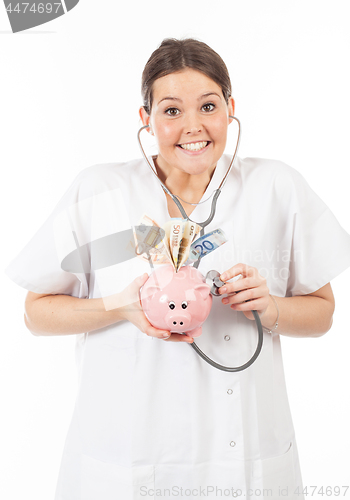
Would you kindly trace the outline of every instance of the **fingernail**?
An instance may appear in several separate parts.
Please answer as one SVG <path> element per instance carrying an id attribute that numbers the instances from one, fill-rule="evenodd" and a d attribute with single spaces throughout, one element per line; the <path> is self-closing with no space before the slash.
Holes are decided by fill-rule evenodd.
<path id="1" fill-rule="evenodd" d="M 225 281 L 227 277 L 227 276 L 225 273 L 221 275 L 220 278 L 221 281 Z"/>
<path id="2" fill-rule="evenodd" d="M 222 298 L 222 303 L 225 304 L 226 304 L 230 301 L 229 300 L 228 298 L 224 298 L 223 300 Z"/>
<path id="3" fill-rule="evenodd" d="M 165 338 L 169 338 L 170 336 L 171 335 L 167 332 L 168 333 L 163 333 L 163 337 Z"/>
<path id="4" fill-rule="evenodd" d="M 226 293 L 227 291 L 227 287 L 223 287 L 221 288 L 220 289 L 221 294 L 222 293 Z"/>

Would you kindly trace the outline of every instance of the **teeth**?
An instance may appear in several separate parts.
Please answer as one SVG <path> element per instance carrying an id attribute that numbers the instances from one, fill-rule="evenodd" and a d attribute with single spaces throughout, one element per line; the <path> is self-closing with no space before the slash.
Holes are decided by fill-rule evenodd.
<path id="1" fill-rule="evenodd" d="M 202 149 L 207 146 L 208 142 L 206 141 L 204 142 L 200 142 L 185 144 L 181 144 L 180 147 L 186 150 L 195 151 Z"/>

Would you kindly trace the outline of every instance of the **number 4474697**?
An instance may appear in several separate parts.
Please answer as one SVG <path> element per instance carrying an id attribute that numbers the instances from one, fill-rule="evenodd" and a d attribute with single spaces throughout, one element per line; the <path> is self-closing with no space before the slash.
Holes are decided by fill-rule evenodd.
<path id="1" fill-rule="evenodd" d="M 327 497 L 340 496 L 345 497 L 346 494 L 350 486 L 325 486 L 327 487 L 321 486 L 310 486 L 303 488 L 303 491 L 298 487 L 294 493 L 295 495 L 316 496 L 329 496 Z"/>
<path id="2" fill-rule="evenodd" d="M 49 13 L 53 12 L 57 13 L 60 8 L 62 7 L 61 3 L 39 3 L 37 6 L 34 2 L 30 7 L 30 3 L 22 2 L 20 3 L 14 4 L 14 7 L 12 7 L 12 3 L 6 4 L 6 10 L 11 13 L 14 12 L 20 13 L 24 13 L 28 10 L 29 12 L 36 13 Z"/>

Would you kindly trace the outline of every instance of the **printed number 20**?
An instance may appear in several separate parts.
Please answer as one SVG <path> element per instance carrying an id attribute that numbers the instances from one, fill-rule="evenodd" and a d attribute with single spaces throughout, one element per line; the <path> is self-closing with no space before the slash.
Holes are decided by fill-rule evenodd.
<path id="1" fill-rule="evenodd" d="M 198 251 L 199 251 L 201 256 L 205 253 L 203 249 L 203 248 L 208 251 L 212 251 L 214 249 L 214 245 L 208 240 L 204 240 L 201 245 L 197 245 L 193 248 Z"/>

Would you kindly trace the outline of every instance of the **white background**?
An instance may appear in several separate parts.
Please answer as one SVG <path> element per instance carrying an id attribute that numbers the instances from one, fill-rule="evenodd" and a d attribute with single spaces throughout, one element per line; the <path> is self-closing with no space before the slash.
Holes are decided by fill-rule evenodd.
<path id="1" fill-rule="evenodd" d="M 349 168 L 350 104 L 349 39 L 349 1 L 226 0 L 208 1 L 102 1 L 82 0 L 71 12 L 49 23 L 25 32 L 12 34 L 5 10 L 0 4 L 0 129 L 2 269 L 13 259 L 44 221 L 79 171 L 95 163 L 119 161 L 140 156 L 135 134 L 139 126 L 138 109 L 141 104 L 140 83 L 142 69 L 151 53 L 165 37 L 197 37 L 212 46 L 225 60 L 231 75 L 237 115 L 243 125 L 239 157 L 256 156 L 282 160 L 302 173 L 311 186 L 328 205 L 346 230 L 350 233 Z M 77 385 L 74 355 L 74 336 L 35 337 L 26 330 L 23 321 L 23 304 L 26 293 L 1 273 L 2 339 L 0 366 L 1 374 L 1 498 L 47 500 L 53 498 L 62 451 L 74 404 Z M 350 273 L 349 269 L 332 282 L 336 304 L 333 328 L 325 336 L 313 339 L 282 338 L 286 376 L 305 486 L 349 486 L 349 420 L 349 289 Z M 315 492 L 312 498 L 324 498 Z"/>

